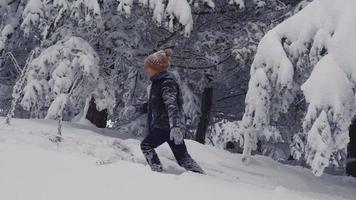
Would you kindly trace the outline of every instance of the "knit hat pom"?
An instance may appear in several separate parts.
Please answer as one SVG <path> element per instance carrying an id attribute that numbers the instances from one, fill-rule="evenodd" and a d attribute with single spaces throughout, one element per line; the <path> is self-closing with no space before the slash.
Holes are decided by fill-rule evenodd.
<path id="1" fill-rule="evenodd" d="M 167 57 L 171 57 L 173 53 L 173 50 L 169 48 L 170 49 L 165 49 L 163 50 L 165 53 Z"/>
<path id="2" fill-rule="evenodd" d="M 146 58 L 144 62 L 146 67 L 150 67 L 156 70 L 157 71 L 163 71 L 168 69 L 170 65 L 171 57 L 172 53 L 173 53 L 172 49 L 164 49 L 150 55 Z"/>

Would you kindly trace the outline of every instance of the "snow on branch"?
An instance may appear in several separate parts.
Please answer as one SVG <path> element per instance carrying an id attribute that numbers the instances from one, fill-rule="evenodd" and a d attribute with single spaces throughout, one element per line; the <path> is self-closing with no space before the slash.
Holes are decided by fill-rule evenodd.
<path id="1" fill-rule="evenodd" d="M 341 165 L 348 141 L 348 127 L 355 112 L 356 55 L 352 55 L 356 52 L 356 14 L 354 10 L 356 6 L 356 0 L 315 0 L 295 15 L 285 21 L 267 33 L 260 43 L 251 70 L 251 78 L 247 95 L 245 113 L 241 122 L 245 131 L 244 138 L 245 158 L 249 157 L 252 150 L 256 148 L 257 139 L 264 135 L 262 130 L 271 125 L 272 121 L 278 120 L 280 113 L 286 113 L 293 102 L 298 92 L 302 92 L 309 106 L 306 112 L 301 130 L 306 139 L 306 144 L 302 146 L 300 155 L 304 155 L 306 161 L 312 168 L 315 175 L 321 175 L 326 167 L 331 163 L 335 165 Z"/>
<path id="2" fill-rule="evenodd" d="M 193 20 L 191 4 L 197 9 L 201 3 L 207 6 L 212 9 L 216 8 L 213 0 L 166 0 L 168 1 L 160 0 L 136 0 L 142 7 L 147 7 L 151 10 L 153 15 L 152 18 L 156 22 L 158 26 L 165 25 L 172 33 L 175 29 L 175 20 L 181 25 L 185 27 L 183 32 L 186 37 L 188 37 L 193 29 Z M 120 2 L 117 9 L 118 12 L 128 17 L 131 15 L 131 10 L 134 4 L 134 0 L 116 0 Z M 240 9 L 245 8 L 245 0 L 226 0 L 226 4 L 235 5 Z M 256 7 L 262 7 L 266 4 L 266 0 L 252 0 L 250 3 Z M 167 21 L 164 20 L 167 19 Z"/>
<path id="3" fill-rule="evenodd" d="M 13 25 L 9 24 L 8 24 L 7 25 L 6 24 L 2 30 L 1 32 L 0 30 L 0 52 L 4 50 L 5 48 L 5 44 L 10 35 L 14 33 L 14 29 Z"/>
<path id="4" fill-rule="evenodd" d="M 23 20 L 21 26 L 24 32 L 25 36 L 29 36 L 29 34 L 35 30 L 40 32 L 42 36 L 46 37 L 51 26 L 57 26 L 61 20 L 68 18 L 68 19 L 72 19 L 79 23 L 85 22 L 90 25 L 93 20 L 98 25 L 101 21 L 101 12 L 99 4 L 97 0 L 78 0 L 74 1 L 68 0 L 55 0 L 51 1 L 43 0 L 29 0 L 26 5 L 22 15 Z"/>
<path id="5" fill-rule="evenodd" d="M 9 39 L 15 34 L 15 30 L 19 24 L 18 25 L 17 15 L 10 5 L 8 5 L 6 1 L 1 1 L 0 4 L 0 53 L 1 53 L 6 50 L 6 45 Z M 8 2 L 9 4 L 12 2 Z"/>
<path id="6" fill-rule="evenodd" d="M 29 35 L 29 34 L 34 27 L 39 26 L 40 20 L 44 15 L 44 5 L 41 0 L 29 0 L 27 3 L 25 8 L 22 14 L 23 21 L 21 25 L 21 27 L 23 30 L 25 35 Z"/>
<path id="7" fill-rule="evenodd" d="M 233 4 L 237 5 L 240 9 L 245 7 L 245 5 L 244 0 L 230 0 L 229 3 L 229 4 Z"/>
<path id="8" fill-rule="evenodd" d="M 21 27 L 24 31 L 24 33 L 27 37 L 33 30 L 38 30 L 45 38 L 52 27 L 56 27 L 62 21 L 67 18 L 72 19 L 80 24 L 84 21 L 87 24 L 92 24 L 93 20 L 97 25 L 101 25 L 102 21 L 101 14 L 101 9 L 97 0 L 77 0 L 73 1 L 69 0 L 54 0 L 50 1 L 46 0 L 28 0 L 28 1 L 22 14 L 22 22 Z M 191 4 L 198 8 L 199 4 L 203 4 L 212 9 L 216 8 L 213 0 L 199 0 L 195 1 L 191 0 L 136 0 L 139 5 L 144 8 L 149 8 L 152 13 L 152 17 L 158 26 L 163 26 L 172 32 L 179 29 L 179 25 L 183 26 L 183 34 L 188 38 L 193 28 L 193 20 Z M 234 5 L 241 9 L 245 8 L 246 4 L 252 5 L 255 7 L 262 7 L 266 4 L 266 0 L 225 0 L 227 4 Z M 134 4 L 135 0 L 111 0 L 119 2 L 117 9 L 118 13 L 122 14 L 128 17 L 131 15 L 131 11 Z"/>
<path id="9" fill-rule="evenodd" d="M 172 32 L 174 29 L 174 20 L 177 20 L 180 24 L 184 26 L 184 35 L 188 37 L 193 28 L 193 19 L 190 6 L 187 0 L 168 0 L 166 4 L 163 0 L 137 0 L 142 6 L 147 7 L 147 6 L 152 10 L 153 14 L 153 18 L 159 27 L 162 25 L 164 19 L 168 17 L 169 19 L 168 25 L 168 29 Z M 124 14 L 128 17 L 130 15 L 134 0 L 121 0 L 117 9 L 119 13 Z"/>

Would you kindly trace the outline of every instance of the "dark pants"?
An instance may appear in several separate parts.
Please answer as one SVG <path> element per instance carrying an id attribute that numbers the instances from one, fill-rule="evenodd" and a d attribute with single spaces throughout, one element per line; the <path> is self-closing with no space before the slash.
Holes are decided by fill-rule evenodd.
<path id="1" fill-rule="evenodd" d="M 153 171 L 163 172 L 163 169 L 161 163 L 154 149 L 166 142 L 168 143 L 173 153 L 175 158 L 180 166 L 181 166 L 187 170 L 199 173 L 205 173 L 200 167 L 191 157 L 187 151 L 186 146 L 184 142 L 178 146 L 174 142 L 170 140 L 170 130 L 156 129 L 156 128 L 149 132 L 149 133 L 146 137 L 141 143 L 141 149 L 148 163 Z"/>

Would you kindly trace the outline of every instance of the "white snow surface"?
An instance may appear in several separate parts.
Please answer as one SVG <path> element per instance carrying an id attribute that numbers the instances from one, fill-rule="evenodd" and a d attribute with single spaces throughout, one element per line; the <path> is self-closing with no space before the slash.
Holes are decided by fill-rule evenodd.
<path id="1" fill-rule="evenodd" d="M 190 141 L 186 141 L 190 153 L 205 170 L 208 175 L 203 175 L 186 172 L 175 163 L 173 156 L 166 144 L 158 148 L 158 153 L 167 173 L 158 173 L 150 171 L 139 149 L 139 141 L 107 129 L 99 129 L 87 124 L 79 124 L 65 123 L 63 130 L 63 142 L 59 144 L 52 143 L 49 139 L 55 136 L 57 122 L 49 120 L 32 120 L 14 119 L 11 126 L 4 126 L 4 118 L 0 118 L 0 200 L 92 200 L 103 199 L 107 200 L 116 199 L 168 199 L 172 200 L 181 199 L 227 199 L 261 200 L 341 200 L 354 199 L 356 195 L 356 182 L 353 178 L 324 175 L 316 178 L 309 170 L 298 167 L 284 165 L 265 157 L 255 156 L 248 165 L 242 164 L 238 154 L 234 154 Z"/>

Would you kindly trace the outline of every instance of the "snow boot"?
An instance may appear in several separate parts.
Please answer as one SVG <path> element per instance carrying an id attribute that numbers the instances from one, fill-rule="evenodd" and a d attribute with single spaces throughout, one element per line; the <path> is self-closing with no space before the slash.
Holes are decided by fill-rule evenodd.
<path id="1" fill-rule="evenodd" d="M 188 171 L 190 171 L 196 173 L 202 174 L 206 174 L 204 170 L 200 167 L 198 163 L 192 159 L 190 155 L 189 154 L 182 159 L 178 161 L 178 164 L 182 167 L 186 169 Z"/>
<path id="2" fill-rule="evenodd" d="M 141 143 L 141 149 L 146 159 L 146 160 L 152 171 L 159 172 L 163 172 L 163 168 L 161 163 L 156 152 L 155 151 L 150 145 L 145 143 Z"/>

